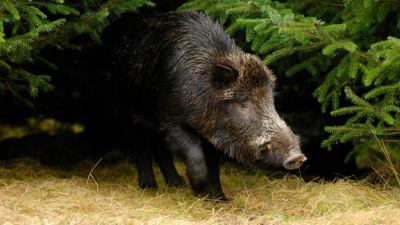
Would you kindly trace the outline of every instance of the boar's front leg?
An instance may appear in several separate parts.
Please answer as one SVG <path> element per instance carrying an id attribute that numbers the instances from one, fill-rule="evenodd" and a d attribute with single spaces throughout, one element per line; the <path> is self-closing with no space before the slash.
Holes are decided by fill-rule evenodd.
<path id="1" fill-rule="evenodd" d="M 212 194 L 212 197 L 217 199 L 221 201 L 227 201 L 229 200 L 225 195 L 222 190 L 220 180 L 219 165 L 221 156 L 220 152 L 211 145 L 208 141 L 204 140 L 203 143 L 205 158 L 208 170 L 208 189 L 210 194 Z"/>
<path id="2" fill-rule="evenodd" d="M 188 127 L 184 127 L 179 125 L 177 126 L 169 126 L 167 134 L 167 140 L 172 150 L 177 152 L 183 157 L 190 184 L 193 190 L 197 193 L 206 195 L 211 198 L 215 198 L 223 200 L 226 200 L 225 196 L 222 191 L 219 180 L 218 159 L 213 152 L 204 151 L 204 150 L 201 138 L 193 131 Z"/>
<path id="3" fill-rule="evenodd" d="M 169 150 L 169 149 L 164 148 L 160 145 L 159 144 L 155 147 L 154 152 L 154 157 L 159 166 L 162 173 L 165 181 L 168 186 L 179 187 L 184 186 L 184 182 L 182 178 L 178 173 L 174 164 L 172 155 Z"/>

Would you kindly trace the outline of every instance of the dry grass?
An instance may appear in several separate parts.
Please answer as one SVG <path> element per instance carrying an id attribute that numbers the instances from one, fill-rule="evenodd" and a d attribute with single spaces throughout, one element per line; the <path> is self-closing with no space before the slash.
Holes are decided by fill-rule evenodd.
<path id="1" fill-rule="evenodd" d="M 46 168 L 31 160 L 19 160 L 11 165 L 0 167 L 0 224 L 7 224 L 400 224 L 400 190 L 393 188 L 383 189 L 366 183 L 347 180 L 338 180 L 334 182 L 304 182 L 301 178 L 290 176 L 272 179 L 257 173 L 242 170 L 233 166 L 225 165 L 222 170 L 222 181 L 226 194 L 234 199 L 228 204 L 213 203 L 193 196 L 188 188 L 178 189 L 168 188 L 163 184 L 159 171 L 156 172 L 160 187 L 157 191 L 141 190 L 137 187 L 136 170 L 130 165 L 123 163 L 106 168 L 100 164 L 94 171 L 93 176 L 96 180 L 90 179 L 87 185 L 87 176 L 93 165 L 83 164 L 74 171 L 67 172 Z M 181 174 L 183 167 L 179 165 Z"/>

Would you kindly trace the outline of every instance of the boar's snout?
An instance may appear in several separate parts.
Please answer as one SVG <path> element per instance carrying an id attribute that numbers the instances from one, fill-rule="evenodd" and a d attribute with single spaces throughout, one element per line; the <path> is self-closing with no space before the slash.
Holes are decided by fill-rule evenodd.
<path id="1" fill-rule="evenodd" d="M 307 158 L 302 152 L 300 148 L 300 141 L 298 136 L 293 133 L 291 129 L 287 126 L 285 122 L 279 118 L 275 124 L 279 124 L 278 128 L 275 128 L 276 131 L 272 134 L 270 139 L 260 146 L 259 150 L 258 159 L 257 161 L 267 167 L 269 166 L 278 167 L 283 167 L 288 170 L 292 170 L 300 168 Z M 268 140 L 267 137 L 262 140 Z M 266 131 L 266 136 L 269 134 Z"/>
<path id="2" fill-rule="evenodd" d="M 288 170 L 292 170 L 300 168 L 301 166 L 307 159 L 305 155 L 301 153 L 297 153 L 297 154 L 290 155 L 283 163 L 283 167 Z"/>
<path id="3" fill-rule="evenodd" d="M 283 167 L 288 170 L 292 170 L 300 168 L 302 165 L 307 159 L 307 157 L 302 153 L 298 151 L 291 150 L 290 149 L 289 154 L 286 158 L 282 159 L 278 156 L 281 154 L 276 155 L 272 153 L 268 150 L 261 152 L 257 161 L 257 165 L 261 167 L 266 167 L 270 166 L 279 167 Z"/>

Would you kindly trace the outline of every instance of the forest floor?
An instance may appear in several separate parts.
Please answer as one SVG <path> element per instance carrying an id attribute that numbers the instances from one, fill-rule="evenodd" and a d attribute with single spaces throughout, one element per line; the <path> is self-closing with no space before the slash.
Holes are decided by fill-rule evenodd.
<path id="1" fill-rule="evenodd" d="M 0 166 L 0 224 L 241 224 L 383 224 L 400 224 L 400 190 L 392 187 L 375 186 L 363 181 L 355 181 L 348 179 L 339 179 L 333 182 L 318 180 L 306 182 L 301 178 L 291 175 L 284 175 L 279 178 L 270 178 L 255 170 L 245 170 L 227 163 L 222 167 L 221 176 L 224 191 L 233 199 L 228 203 L 217 203 L 193 196 L 189 188 L 169 188 L 164 185 L 160 172 L 156 170 L 159 186 L 158 190 L 142 190 L 138 188 L 136 169 L 127 163 L 121 163 L 111 166 L 98 165 L 95 169 L 93 162 L 86 162 L 71 171 L 47 168 L 32 160 L 20 159 Z M 183 174 L 183 166 L 178 162 L 178 170 Z"/>

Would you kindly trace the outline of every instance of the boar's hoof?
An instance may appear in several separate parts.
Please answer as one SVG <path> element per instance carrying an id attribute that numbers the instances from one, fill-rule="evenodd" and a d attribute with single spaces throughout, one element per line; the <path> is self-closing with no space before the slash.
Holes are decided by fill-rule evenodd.
<path id="1" fill-rule="evenodd" d="M 139 176 L 139 187 L 142 189 L 156 189 L 158 186 L 156 181 L 154 177 L 145 177 Z"/>
<path id="2" fill-rule="evenodd" d="M 210 187 L 207 188 L 201 192 L 197 192 L 199 195 L 206 196 L 206 199 L 210 201 L 222 203 L 226 203 L 230 201 L 231 199 L 224 194 L 221 189 L 217 188 L 217 189 Z"/>
<path id="3" fill-rule="evenodd" d="M 218 196 L 220 197 L 215 198 L 216 202 L 223 203 L 227 203 L 231 201 L 233 199 L 229 197 L 228 197 L 223 194 L 224 195 Z"/>
<path id="4" fill-rule="evenodd" d="M 171 187 L 183 187 L 185 186 L 185 182 L 183 180 L 181 176 L 177 175 L 176 176 L 170 177 L 169 176 L 167 181 L 166 179 L 166 184 Z"/>
<path id="5" fill-rule="evenodd" d="M 217 196 L 216 196 L 212 194 L 208 194 L 206 199 L 209 201 L 210 201 L 218 203 L 227 203 L 231 201 L 233 199 L 228 197 L 224 194 L 221 194 Z"/>
<path id="6" fill-rule="evenodd" d="M 226 203 L 230 201 L 232 199 L 228 197 L 222 192 L 216 192 L 218 193 L 209 192 L 201 191 L 203 192 L 195 191 L 194 190 L 194 194 L 199 197 L 205 197 L 205 200 L 213 202 L 222 203 Z"/>
<path id="7" fill-rule="evenodd" d="M 283 164 L 284 168 L 286 168 L 288 170 L 292 170 L 300 168 L 301 166 L 307 159 L 304 154 L 296 154 L 289 157 L 287 158 Z"/>

